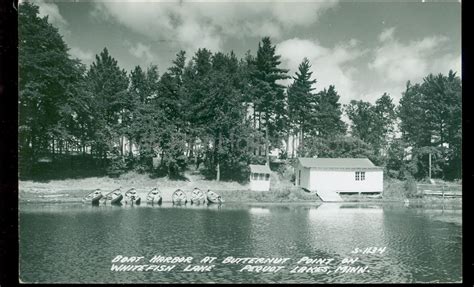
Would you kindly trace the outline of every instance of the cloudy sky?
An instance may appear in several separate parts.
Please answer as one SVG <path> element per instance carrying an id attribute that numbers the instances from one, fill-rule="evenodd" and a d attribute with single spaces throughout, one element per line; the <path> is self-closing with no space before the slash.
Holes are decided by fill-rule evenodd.
<path id="1" fill-rule="evenodd" d="M 292 76 L 303 58 L 307 57 L 312 64 L 313 76 L 317 80 L 316 91 L 333 84 L 340 95 L 342 104 L 354 99 L 361 99 L 372 102 L 386 91 L 398 102 L 407 81 L 418 82 L 429 73 L 446 73 L 451 69 L 461 74 L 461 5 L 458 1 L 429 3 L 421 3 L 429 1 L 376 1 L 302 1 L 234 1 L 228 0 L 194 1 L 106 1 L 62 2 L 41 0 L 36 2 L 40 7 L 40 14 L 49 16 L 49 21 L 59 29 L 70 49 L 70 54 L 89 65 L 97 54 L 106 46 L 122 68 L 129 71 L 136 65 L 147 66 L 153 63 L 157 65 L 161 74 L 168 68 L 177 51 L 185 50 L 189 58 L 198 48 L 207 48 L 213 51 L 233 52 L 242 57 L 249 49 L 255 56 L 260 38 L 269 35 L 281 56 L 282 66 L 288 68 Z"/>

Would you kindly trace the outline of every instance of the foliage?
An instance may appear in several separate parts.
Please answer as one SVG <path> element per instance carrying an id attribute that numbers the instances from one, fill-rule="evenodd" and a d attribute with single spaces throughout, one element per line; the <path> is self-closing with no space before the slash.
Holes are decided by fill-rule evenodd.
<path id="1" fill-rule="evenodd" d="M 279 80 L 283 80 L 288 78 L 287 74 L 288 70 L 277 67 L 281 64 L 280 55 L 276 55 L 275 51 L 276 47 L 271 42 L 270 37 L 264 37 L 258 46 L 257 55 L 253 63 L 254 67 L 251 76 L 251 97 L 254 108 L 258 116 L 259 125 L 257 130 L 261 131 L 263 125 L 263 132 L 265 135 L 265 151 L 267 165 L 269 162 L 269 154 L 270 146 L 279 142 L 283 135 L 287 124 L 285 102 L 284 86 L 278 83 Z"/>
<path id="2" fill-rule="evenodd" d="M 68 48 L 57 29 L 48 23 L 48 17 L 39 18 L 39 8 L 28 2 L 23 2 L 19 14 L 19 89 L 19 146 L 20 170 L 36 164 L 39 158 L 52 152 L 54 157 L 56 147 L 61 150 L 65 146 L 79 144 L 72 141 L 74 134 L 84 141 L 88 136 L 75 134 L 78 118 L 83 117 L 81 104 L 87 104 L 79 102 L 86 94 L 81 91 L 84 69 L 79 61 L 69 57 Z"/>
<path id="3" fill-rule="evenodd" d="M 303 157 L 320 157 L 335 158 L 339 157 L 348 158 L 359 158 L 366 157 L 374 161 L 375 156 L 369 145 L 360 139 L 355 137 L 341 136 L 337 136 L 332 138 L 321 138 L 313 137 L 308 139 L 306 144 L 303 149 L 298 151 Z"/>
<path id="4" fill-rule="evenodd" d="M 409 81 L 400 103 L 398 115 L 401 121 L 400 126 L 403 139 L 413 147 L 414 157 L 418 163 L 415 175 L 419 178 L 426 177 L 428 170 L 428 154 L 432 153 L 432 175 L 436 177 L 449 178 L 461 178 L 461 142 L 462 136 L 461 123 L 461 110 L 462 106 L 461 95 L 461 80 L 454 72 L 450 71 L 447 76 L 440 74 L 436 76 L 431 74 L 424 78 L 423 83 L 412 85 Z"/>
<path id="5" fill-rule="evenodd" d="M 330 85 L 328 89 L 325 89 L 317 94 L 317 119 L 315 123 L 316 128 L 316 132 L 315 134 L 321 137 L 330 137 L 342 135 L 346 134 L 346 125 L 341 118 L 343 113 L 339 101 L 340 97 L 334 87 L 336 86 Z"/>
<path id="6" fill-rule="evenodd" d="M 90 164 L 91 169 L 117 176 L 129 170 L 183 179 L 183 172 L 192 163 L 209 178 L 244 181 L 248 179 L 249 163 L 270 164 L 269 149 L 283 147 L 283 140 L 298 137 L 299 145 L 297 156 L 337 157 L 369 157 L 375 164 L 383 166 L 389 176 L 401 179 L 426 177 L 428 173 L 428 160 L 431 154 L 431 171 L 433 177 L 452 179 L 461 177 L 462 150 L 461 109 L 461 79 L 451 71 L 446 75 L 427 75 L 421 84 L 408 83 L 397 108 L 389 95 L 385 93 L 373 103 L 353 100 L 344 107 L 349 123 L 350 137 L 342 117 L 340 96 L 333 85 L 315 92 L 316 80 L 313 76 L 311 64 L 307 58 L 303 59 L 287 88 L 281 82 L 289 78 L 269 37 L 261 38 L 255 56 L 248 52 L 240 59 L 233 53 L 212 52 L 207 49 L 199 49 L 188 59 L 184 51 L 178 51 L 170 67 L 160 75 L 157 66 L 137 67 L 127 73 L 105 47 L 88 68 L 69 56 L 67 46 L 57 29 L 48 22 L 48 17 L 39 18 L 39 8 L 29 2 L 21 2 L 19 12 L 19 155 L 21 176 L 38 170 L 38 162 L 52 159 L 53 164 L 63 164 L 63 158 L 82 157 L 84 164 Z M 293 158 L 288 149 L 280 151 L 280 158 Z"/>
<path id="7" fill-rule="evenodd" d="M 351 122 L 351 134 L 361 139 L 365 142 L 369 144 L 375 155 L 375 163 L 379 165 L 385 165 L 387 160 L 387 151 L 390 144 L 394 137 L 394 130 L 396 119 L 396 114 L 395 107 L 390 96 L 388 94 L 384 93 L 380 98 L 376 100 L 375 105 L 361 100 L 357 101 L 353 99 L 346 107 L 346 112 L 348 117 Z"/>

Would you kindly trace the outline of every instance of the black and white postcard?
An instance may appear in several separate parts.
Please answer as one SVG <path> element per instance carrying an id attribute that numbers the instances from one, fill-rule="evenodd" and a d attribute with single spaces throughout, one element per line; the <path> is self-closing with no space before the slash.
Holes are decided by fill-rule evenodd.
<path id="1" fill-rule="evenodd" d="M 461 3 L 457 1 L 196 1 L 71 1 L 25 0 L 18 4 L 18 49 L 19 283 L 240 283 L 462 283 L 462 134 Z"/>

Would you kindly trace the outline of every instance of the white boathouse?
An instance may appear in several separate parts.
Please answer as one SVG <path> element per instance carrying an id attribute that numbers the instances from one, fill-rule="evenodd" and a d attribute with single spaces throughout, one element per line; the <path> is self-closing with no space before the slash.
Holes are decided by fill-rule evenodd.
<path id="1" fill-rule="evenodd" d="M 365 158 L 298 158 L 295 167 L 295 185 L 311 191 L 322 192 L 353 193 L 379 193 L 383 192 L 383 168 L 375 166 L 369 159 Z"/>
<path id="2" fill-rule="evenodd" d="M 250 189 L 253 191 L 268 191 L 270 188 L 270 176 L 271 172 L 270 168 L 266 165 L 249 165 L 250 169 Z"/>

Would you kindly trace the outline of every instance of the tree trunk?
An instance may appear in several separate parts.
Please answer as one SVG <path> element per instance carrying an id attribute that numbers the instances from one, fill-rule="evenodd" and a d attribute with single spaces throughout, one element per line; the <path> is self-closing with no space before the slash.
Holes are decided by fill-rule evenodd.
<path id="1" fill-rule="evenodd" d="M 295 137 L 297 135 L 295 135 L 293 130 L 292 141 L 292 145 L 291 158 L 294 158 L 295 154 Z"/>
<path id="2" fill-rule="evenodd" d="M 190 140 L 188 144 L 189 148 L 189 154 L 188 158 L 193 158 L 194 156 L 194 150 L 193 152 L 194 146 L 194 140 L 192 140 L 194 139 Z"/>
<path id="3" fill-rule="evenodd" d="M 55 151 L 55 141 L 53 137 L 52 142 L 52 153 L 54 159 Z"/>
<path id="4" fill-rule="evenodd" d="M 302 150 L 304 146 L 304 133 L 303 124 L 304 124 L 302 121 L 301 126 L 301 139 L 300 143 L 299 147 L 300 145 L 300 150 Z"/>
<path id="5" fill-rule="evenodd" d="M 259 111 L 258 122 L 258 130 L 260 133 L 261 129 L 261 114 Z M 258 155 L 261 156 L 261 143 L 259 143 L 258 148 Z"/>
<path id="6" fill-rule="evenodd" d="M 268 128 L 268 124 L 265 129 L 265 152 L 266 160 L 266 164 L 268 167 L 270 162 L 269 153 L 269 139 Z"/>
<path id="7" fill-rule="evenodd" d="M 289 158 L 290 142 L 290 129 L 288 129 L 287 134 L 286 149 L 286 157 Z"/>
<path id="8" fill-rule="evenodd" d="M 120 147 L 120 155 L 123 156 L 124 154 L 124 138 L 125 137 L 121 136 L 119 141 Z"/>
<path id="9" fill-rule="evenodd" d="M 256 117 L 255 104 L 253 104 L 253 129 L 256 130 Z M 254 155 L 257 155 L 257 149 L 255 147 L 255 137 L 253 137 L 254 147 L 253 146 L 253 151 Z"/>
<path id="10" fill-rule="evenodd" d="M 216 159 L 217 163 L 216 168 L 216 180 L 219 181 L 220 181 L 220 177 L 221 173 L 220 168 L 220 160 L 219 151 L 221 150 L 222 144 L 222 134 L 219 130 L 218 143 L 218 149 L 216 155 Z"/>

